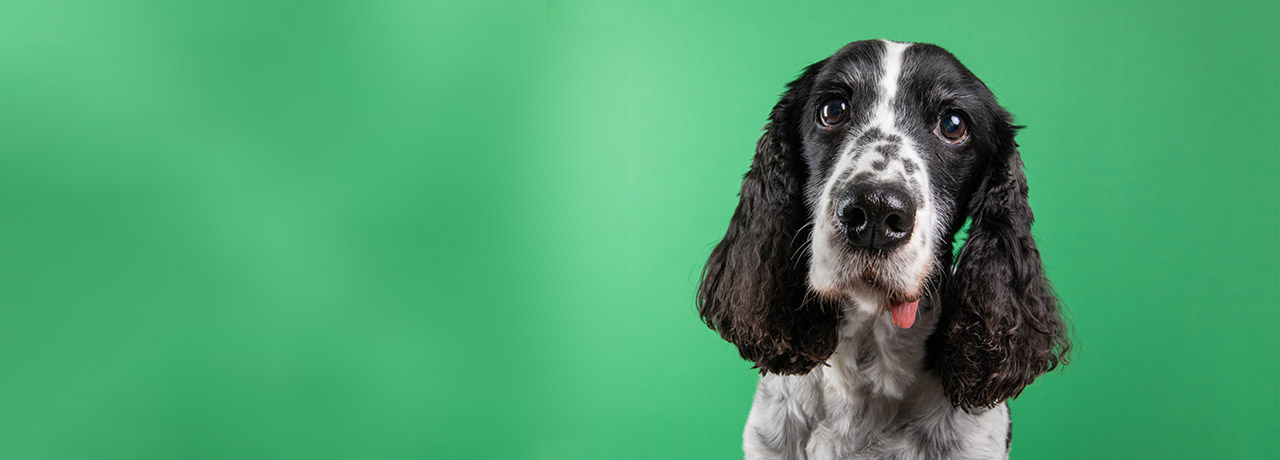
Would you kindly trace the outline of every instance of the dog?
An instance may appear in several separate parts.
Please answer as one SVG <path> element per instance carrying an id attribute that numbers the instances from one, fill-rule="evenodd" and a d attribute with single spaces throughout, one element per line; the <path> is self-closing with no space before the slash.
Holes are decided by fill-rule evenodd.
<path id="1" fill-rule="evenodd" d="M 1012 434 L 1007 400 L 1018 396 L 1036 377 L 1066 362 L 1070 344 L 1059 304 L 1047 280 L 1031 230 L 1033 215 L 1015 133 L 1020 129 L 986 86 L 945 49 L 929 44 L 873 40 L 852 42 L 831 56 L 805 68 L 773 108 L 740 191 L 740 200 L 723 239 L 713 249 L 703 271 L 696 301 L 701 318 L 762 372 L 746 424 L 743 445 L 746 458 L 825 459 L 978 459 L 1007 458 Z M 968 220 L 967 240 L 953 257 L 955 239 Z"/>

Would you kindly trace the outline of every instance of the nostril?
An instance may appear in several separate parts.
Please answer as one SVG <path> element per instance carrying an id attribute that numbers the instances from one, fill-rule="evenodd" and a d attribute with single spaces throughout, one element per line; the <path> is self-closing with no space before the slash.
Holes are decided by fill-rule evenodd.
<path id="1" fill-rule="evenodd" d="M 850 228 L 856 229 L 863 227 L 867 221 L 866 213 L 860 208 L 852 207 L 846 209 L 844 213 L 844 223 Z"/>
<path id="2" fill-rule="evenodd" d="M 908 232 L 911 228 L 911 225 L 902 214 L 894 213 L 886 217 L 885 222 L 886 227 L 893 232 L 902 233 Z"/>

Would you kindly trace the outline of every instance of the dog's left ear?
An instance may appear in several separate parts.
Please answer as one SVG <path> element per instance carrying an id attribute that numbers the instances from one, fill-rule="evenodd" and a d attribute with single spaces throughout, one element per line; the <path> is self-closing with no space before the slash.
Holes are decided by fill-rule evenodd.
<path id="1" fill-rule="evenodd" d="M 1027 199 L 1028 188 L 1021 158 L 1013 138 L 1015 129 L 1007 123 L 1001 123 L 999 140 L 989 161 L 986 172 L 969 204 L 970 228 L 952 276 L 944 282 L 941 320 L 938 330 L 942 341 L 937 365 L 945 389 L 954 405 L 966 410 L 978 407 L 991 407 L 1017 395 L 1038 376 L 1066 362 L 1070 344 L 1058 307 L 1058 302 L 1044 273 L 1039 253 L 1031 233 L 1033 214 Z"/>

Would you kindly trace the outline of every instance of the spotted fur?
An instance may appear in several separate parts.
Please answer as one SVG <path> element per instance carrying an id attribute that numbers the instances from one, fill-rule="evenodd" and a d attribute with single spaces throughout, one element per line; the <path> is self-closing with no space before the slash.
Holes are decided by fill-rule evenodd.
<path id="1" fill-rule="evenodd" d="M 771 112 L 724 239 L 712 251 L 698 292 L 700 316 L 761 370 L 762 375 L 744 433 L 744 450 L 748 458 L 1004 458 L 1010 449 L 1011 425 L 1006 403 L 1041 374 L 1064 362 L 1069 345 L 1055 297 L 1046 279 L 1030 229 L 1033 219 L 1010 115 L 998 105 L 987 87 L 946 51 L 934 45 L 875 41 L 853 42 L 829 58 L 807 67 Z M 835 221 L 834 200 L 844 189 L 865 184 L 890 184 L 908 191 L 917 206 L 909 240 L 894 250 L 871 253 L 848 245 Z M 933 132 L 941 113 L 963 112 L 970 136 L 957 145 L 944 142 Z M 819 124 L 817 109 L 833 96 L 848 101 L 850 116 L 840 127 Z M 919 298 L 914 326 L 901 330 L 891 321 L 885 307 Z M 958 261 L 951 256 L 954 238 L 967 219 L 973 220 Z"/>

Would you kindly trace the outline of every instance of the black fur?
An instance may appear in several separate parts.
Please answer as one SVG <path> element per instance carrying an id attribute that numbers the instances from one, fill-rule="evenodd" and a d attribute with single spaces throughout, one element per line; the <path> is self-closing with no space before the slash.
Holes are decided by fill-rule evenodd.
<path id="1" fill-rule="evenodd" d="M 1039 375 L 1055 368 L 1064 358 L 1070 347 L 1057 305 L 1057 301 L 1044 274 L 1039 253 L 1031 233 L 1033 214 L 1027 200 L 1028 189 L 1021 159 L 1011 136 L 1003 140 L 1000 149 L 992 159 L 979 190 L 970 201 L 969 209 L 972 221 L 966 242 L 957 261 L 954 275 L 945 283 L 942 319 L 937 332 L 942 343 L 937 361 L 939 374 L 953 403 L 962 408 L 989 407 L 1016 396 Z"/>
<path id="2" fill-rule="evenodd" d="M 923 166 L 928 172 L 932 200 L 945 230 L 934 243 L 937 271 L 931 274 L 923 294 L 941 305 L 939 324 L 929 340 L 929 365 L 937 372 L 952 403 L 965 410 L 993 406 L 1018 395 L 1034 378 L 1065 361 L 1069 345 L 1057 302 L 1046 279 L 1031 231 L 1033 217 L 1027 199 L 1027 185 L 1010 115 L 998 105 L 989 89 L 943 48 L 916 43 L 905 54 L 898 96 L 893 101 L 897 129 L 910 138 L 924 164 L 916 164 L 887 145 L 876 151 L 887 161 L 901 161 L 908 174 Z M 740 201 L 723 240 L 711 252 L 698 293 L 699 312 L 707 324 L 737 346 L 743 358 L 756 362 L 762 373 L 803 374 L 824 363 L 836 348 L 841 306 L 811 289 L 808 278 L 810 234 L 821 186 L 831 177 L 840 147 L 852 131 L 820 127 L 815 109 L 832 96 L 850 101 L 850 129 L 866 122 L 878 88 L 874 85 L 883 42 L 853 42 L 831 57 L 809 66 L 774 107 L 741 188 Z M 968 118 L 969 139 L 957 146 L 938 141 L 932 129 L 941 113 L 958 110 Z M 973 222 L 953 273 L 949 273 L 954 238 L 968 217 Z M 851 142 L 862 143 L 902 140 L 872 128 Z M 856 183 L 861 176 L 841 178 Z"/>
<path id="3" fill-rule="evenodd" d="M 751 168 L 745 175 L 740 194 L 740 202 L 732 217 L 725 237 L 713 250 L 705 267 L 698 297 L 699 312 L 708 326 L 718 331 L 724 339 L 736 344 L 743 358 L 755 362 L 762 372 L 789 374 L 805 373 L 826 360 L 836 347 L 839 308 L 810 293 L 807 286 L 808 252 L 802 247 L 809 239 L 808 228 L 809 214 L 804 203 L 804 165 L 800 156 L 799 112 L 811 87 L 814 76 L 823 63 L 819 62 L 809 67 L 775 106 L 765 127 L 765 134 L 759 139 Z"/>

